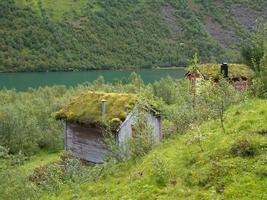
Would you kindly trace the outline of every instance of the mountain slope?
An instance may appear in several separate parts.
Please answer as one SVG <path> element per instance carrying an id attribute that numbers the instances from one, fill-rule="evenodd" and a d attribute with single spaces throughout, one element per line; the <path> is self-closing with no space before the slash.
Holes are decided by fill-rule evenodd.
<path id="1" fill-rule="evenodd" d="M 218 121 L 209 121 L 197 129 L 191 131 L 184 135 L 166 141 L 142 159 L 118 164 L 104 171 L 98 181 L 88 180 L 80 185 L 66 185 L 62 187 L 63 191 L 56 195 L 46 194 L 42 199 L 169 199 L 247 199 L 267 199 L 267 193 L 266 189 L 267 183 L 267 100 L 261 100 L 253 99 L 231 108 L 227 112 L 225 121 L 227 133 L 223 134 Z"/>
<path id="2" fill-rule="evenodd" d="M 238 0 L 230 1 L 192 0 L 188 1 L 180 0 L 157 0 L 152 2 L 141 0 L 132 1 L 128 0 L 119 1 L 105 0 L 60 0 L 56 1 L 48 0 L 0 0 L 0 71 L 36 71 L 59 70 L 76 70 L 122 68 L 181 66 L 185 66 L 195 52 L 199 52 L 202 62 L 240 61 L 239 49 L 241 41 L 249 36 L 249 32 L 254 29 L 256 19 L 261 18 L 266 19 L 267 15 L 264 11 L 267 7 L 267 2 L 263 0 L 243 1 Z"/>

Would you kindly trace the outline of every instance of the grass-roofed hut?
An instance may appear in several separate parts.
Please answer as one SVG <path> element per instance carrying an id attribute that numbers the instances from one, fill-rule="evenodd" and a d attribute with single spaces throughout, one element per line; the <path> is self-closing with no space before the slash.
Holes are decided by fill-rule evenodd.
<path id="1" fill-rule="evenodd" d="M 111 125 L 113 131 L 116 136 L 118 145 L 122 148 L 127 148 L 127 142 L 132 136 L 133 130 L 133 126 L 136 122 L 138 110 L 136 106 L 138 100 L 136 96 L 131 94 L 119 93 L 89 92 L 84 92 L 63 108 L 57 113 L 56 118 L 64 120 L 65 127 L 64 130 L 65 140 L 64 144 L 65 146 L 65 150 L 71 151 L 76 156 L 83 160 L 94 163 L 103 163 L 105 154 L 107 150 L 107 147 L 104 142 L 103 127 L 107 124 Z M 146 105 L 144 109 L 146 114 L 147 124 L 152 128 L 152 132 L 155 142 L 159 142 L 161 138 L 161 120 L 158 112 L 148 105 Z"/>
<path id="2" fill-rule="evenodd" d="M 203 80 L 213 79 L 216 83 L 218 81 L 219 77 L 224 71 L 225 70 L 228 72 L 224 74 L 230 83 L 234 86 L 236 90 L 246 90 L 251 83 L 254 75 L 253 71 L 246 65 L 244 64 L 201 64 L 200 66 L 189 71 L 185 74 L 185 78 L 189 80 L 191 85 L 191 89 L 195 89 L 201 82 Z"/>

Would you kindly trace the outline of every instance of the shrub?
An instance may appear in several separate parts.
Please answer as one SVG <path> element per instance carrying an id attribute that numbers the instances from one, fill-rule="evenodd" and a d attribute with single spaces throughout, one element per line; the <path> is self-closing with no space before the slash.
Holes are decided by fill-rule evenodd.
<path id="1" fill-rule="evenodd" d="M 147 117 L 145 113 L 143 113 L 141 109 L 138 109 L 138 114 L 136 123 L 133 125 L 132 130 L 132 136 L 129 140 L 128 142 L 129 144 L 130 153 L 132 157 L 137 158 L 135 157 L 140 157 L 146 155 L 153 147 L 155 142 L 152 134 L 152 128 L 146 123 L 146 119 L 145 118 Z"/>
<path id="2" fill-rule="evenodd" d="M 253 66 L 255 71 L 258 71 L 261 60 L 265 52 L 266 44 L 266 24 L 262 23 L 260 23 L 258 28 L 256 32 L 257 33 L 252 33 L 252 37 L 250 37 L 246 43 L 242 48 L 242 55 L 248 65 Z"/>
<path id="3" fill-rule="evenodd" d="M 21 152 L 26 155 L 31 155 L 38 152 L 41 149 L 50 150 L 55 151 L 63 147 L 63 135 L 62 133 L 63 127 L 60 122 L 55 120 L 52 113 L 58 110 L 61 106 L 69 97 L 68 95 L 73 91 L 71 90 L 67 91 L 65 87 L 56 86 L 49 88 L 42 88 L 34 90 L 33 89 L 26 92 L 18 92 L 7 90 L 0 91 L 0 145 L 7 147 L 12 155 Z"/>
<path id="4" fill-rule="evenodd" d="M 169 76 L 153 83 L 153 89 L 155 96 L 164 99 L 162 100 L 168 104 L 173 104 L 177 101 L 177 97 L 178 93 L 176 84 L 174 80 Z"/>
<path id="5" fill-rule="evenodd" d="M 29 157 L 25 156 L 20 150 L 19 153 L 11 156 L 11 164 L 14 165 L 22 165 L 26 162 L 25 161 L 29 160 Z"/>
<path id="6" fill-rule="evenodd" d="M 261 129 L 257 131 L 256 132 L 256 133 L 263 136 L 267 136 L 267 129 Z"/>
<path id="7" fill-rule="evenodd" d="M 200 93 L 199 100 L 210 112 L 211 114 L 209 115 L 214 116 L 220 120 L 221 127 L 224 133 L 226 132 L 225 127 L 225 123 L 224 121 L 226 110 L 230 105 L 235 104 L 243 100 L 244 97 L 242 92 L 238 93 L 234 88 L 227 80 L 222 77 L 219 77 L 218 83 L 213 83 L 215 82 L 213 80 L 207 81 L 203 84 L 202 85 Z"/>
<path id="8" fill-rule="evenodd" d="M 112 128 L 108 125 L 103 129 L 104 137 L 104 141 L 105 145 L 107 145 L 108 150 L 105 155 L 105 161 L 110 163 L 115 162 L 115 163 L 121 161 L 127 157 L 127 156 L 123 150 L 119 145 L 115 134 L 113 133 Z"/>
<path id="9" fill-rule="evenodd" d="M 165 186 L 167 183 L 169 179 L 169 170 L 167 164 L 162 160 L 156 156 L 154 156 L 152 161 L 153 163 L 153 175 L 155 178 L 156 183 L 161 186 Z"/>
<path id="10" fill-rule="evenodd" d="M 0 145 L 0 158 L 9 158 L 9 150 L 6 148 Z"/>
<path id="11" fill-rule="evenodd" d="M 35 168 L 33 173 L 29 176 L 29 180 L 38 186 L 45 190 L 52 191 L 50 192 L 55 192 L 59 190 L 61 185 L 64 183 L 69 182 L 75 182 L 80 177 L 81 173 L 83 173 L 82 167 L 82 163 L 77 159 L 75 157 L 68 153 L 61 155 L 61 160 L 57 162 L 52 163 L 42 166 Z"/>
<path id="12" fill-rule="evenodd" d="M 43 166 L 40 166 L 34 169 L 33 173 L 28 177 L 31 182 L 40 189 L 50 192 L 56 192 L 60 190 L 63 184 L 67 184 L 74 189 L 77 189 L 77 185 L 83 182 L 96 181 L 101 175 L 104 167 L 100 165 L 90 166 L 82 162 L 70 153 L 65 153 L 61 156 L 59 161 L 47 164 Z"/>
<path id="13" fill-rule="evenodd" d="M 230 146 L 230 152 L 233 156 L 248 157 L 252 157 L 256 155 L 258 150 L 256 144 L 250 139 L 246 138 L 242 138 L 237 140 Z"/>

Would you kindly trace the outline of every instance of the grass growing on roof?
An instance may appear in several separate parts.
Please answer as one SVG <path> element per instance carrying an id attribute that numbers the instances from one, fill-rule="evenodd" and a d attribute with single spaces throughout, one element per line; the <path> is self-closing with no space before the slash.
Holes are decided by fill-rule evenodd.
<path id="1" fill-rule="evenodd" d="M 242 77 L 240 76 L 246 77 L 250 79 L 253 77 L 253 72 L 247 65 L 243 64 L 228 64 L 228 70 L 229 76 L 230 78 L 237 77 Z M 217 77 L 220 73 L 220 68 L 221 64 L 202 64 L 199 69 L 202 73 L 208 75 L 212 77 Z"/>
<path id="2" fill-rule="evenodd" d="M 134 106 L 136 101 L 136 96 L 131 94 L 119 93 L 92 92 L 91 91 L 85 92 L 76 98 L 68 105 L 59 111 L 56 115 L 57 118 L 65 118 L 70 121 L 77 122 L 83 124 L 100 124 L 104 122 L 119 121 L 117 120 L 124 121 L 128 114 Z M 103 118 L 102 111 L 101 107 L 103 98 L 106 102 L 107 108 L 106 114 Z"/>

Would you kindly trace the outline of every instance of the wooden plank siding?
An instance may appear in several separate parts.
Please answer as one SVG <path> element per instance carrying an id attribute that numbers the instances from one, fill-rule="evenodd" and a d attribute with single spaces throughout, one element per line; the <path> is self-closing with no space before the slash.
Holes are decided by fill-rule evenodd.
<path id="1" fill-rule="evenodd" d="M 87 126 L 82 126 L 78 124 L 74 123 L 68 123 L 67 126 L 66 149 L 81 159 L 84 160 L 95 163 L 103 163 L 104 161 L 104 157 L 107 150 L 107 148 L 103 141 L 103 135 L 100 129 L 98 128 L 91 127 Z"/>

